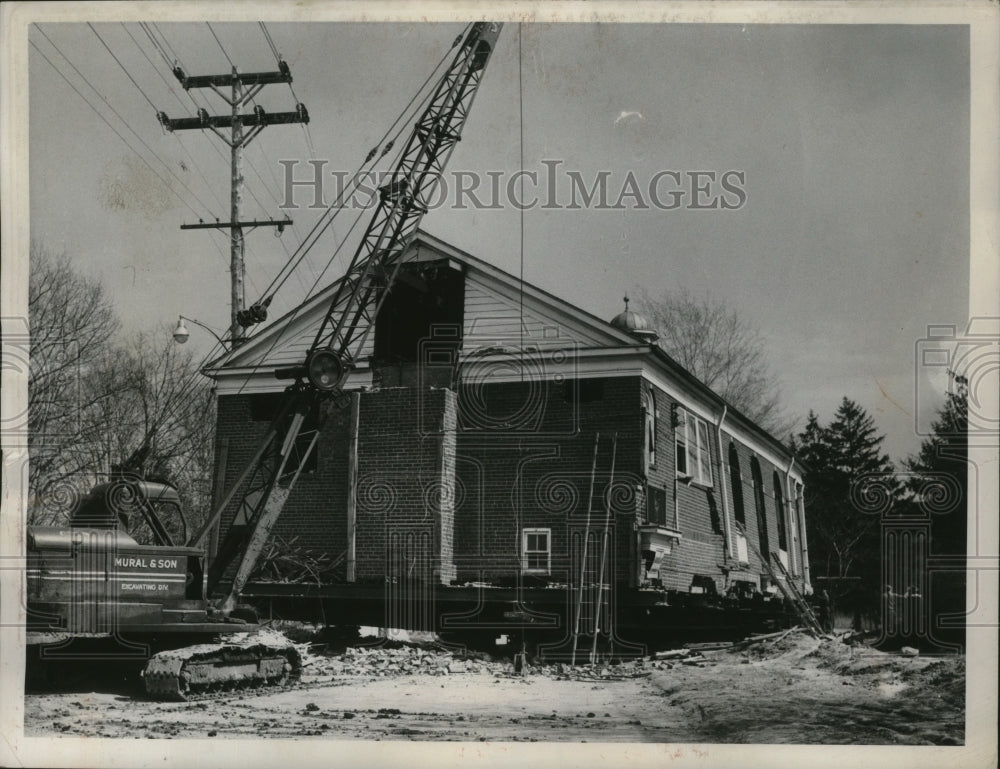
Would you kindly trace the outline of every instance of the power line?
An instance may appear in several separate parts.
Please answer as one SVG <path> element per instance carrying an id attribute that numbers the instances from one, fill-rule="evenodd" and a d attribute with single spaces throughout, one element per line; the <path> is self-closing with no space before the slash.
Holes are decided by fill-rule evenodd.
<path id="1" fill-rule="evenodd" d="M 140 27 L 150 40 L 153 45 L 155 50 L 160 54 L 167 66 L 167 67 L 172 69 L 175 64 L 167 55 L 167 54 L 159 42 L 158 42 L 148 24 L 144 22 L 139 22 Z"/>
<path id="2" fill-rule="evenodd" d="M 268 214 L 268 209 L 252 187 L 248 185 L 246 188 L 252 198 L 259 207 L 263 214 L 262 218 L 266 218 Z M 246 250 L 249 254 L 253 261 L 260 269 L 264 269 L 265 262 L 253 246 L 245 246 Z M 264 178 L 250 157 L 246 157 L 247 163 L 256 175 L 266 190 L 270 193 L 270 190 Z M 170 62 L 152 34 L 142 23 L 145 32 L 170 67 Z M 203 104 L 196 99 L 194 93 L 190 90 L 185 89 L 185 92 L 196 109 L 203 108 Z M 177 95 L 169 81 L 157 70 L 159 74 L 180 104 L 184 106 L 183 100 Z M 211 143 L 212 150 L 228 164 L 229 160 L 215 143 Z M 251 275 L 247 275 L 247 280 L 255 294 L 259 293 L 255 281 Z M 156 30 L 162 38 L 165 45 L 173 50 L 163 32 L 158 29 Z M 212 188 L 196 163 L 199 172 L 207 187 Z M 212 241 L 219 253 L 225 258 L 217 242 Z M 290 258 L 287 245 L 282 240 L 282 246 L 286 253 Z M 277 203 L 277 197 L 271 192 L 271 197 Z M 206 99 L 204 106 L 212 107 Z M 213 191 L 213 196 L 219 201 L 218 195 Z M 225 209 L 225 204 L 220 201 L 220 205 Z M 216 36 L 217 41 L 222 48 L 222 45 Z M 223 53 L 229 58 L 223 47 Z M 176 134 L 179 141 L 180 141 L 180 135 Z M 209 24 L 210 31 L 214 32 Z M 301 285 L 305 290 L 305 284 Z M 177 65 L 181 66 L 179 60 Z"/>
<path id="3" fill-rule="evenodd" d="M 281 62 L 281 57 L 274 43 L 272 38 L 263 21 L 259 21 L 259 25 L 268 44 L 277 62 Z"/>
<path id="4" fill-rule="evenodd" d="M 176 53 L 165 36 L 154 21 L 152 24 L 152 28 L 159 34 L 163 41 L 163 43 L 173 58 L 175 64 L 183 66 L 179 56 Z"/>
<path id="5" fill-rule="evenodd" d="M 120 24 L 153 70 L 161 79 L 167 87 L 169 91 L 182 106 L 185 106 L 183 102 L 173 89 L 172 85 L 155 64 L 124 23 Z M 174 134 L 183 150 L 191 162 L 192 167 L 198 174 L 207 188 L 222 209 L 226 206 L 208 181 L 201 169 L 201 164 L 196 162 L 188 149 L 182 140 L 181 134 Z"/>
<path id="6" fill-rule="evenodd" d="M 206 211 L 211 210 L 172 169 L 168 163 L 156 152 L 115 108 L 53 41 L 40 26 L 39 31 L 52 46 L 77 74 L 94 92 L 122 122 L 148 151 L 162 164 L 167 171 Z"/>
<path id="7" fill-rule="evenodd" d="M 231 67 L 235 66 L 232 60 L 229 56 L 217 35 L 209 22 L 206 22 L 206 25 L 214 38 L 218 44 L 223 54 L 229 63 Z"/>
<path id="8" fill-rule="evenodd" d="M 246 220 L 241 215 L 244 181 L 244 149 L 266 126 L 308 122 L 309 117 L 303 105 L 299 103 L 293 112 L 268 113 L 256 106 L 252 114 L 244 114 L 242 110 L 264 86 L 289 81 L 291 76 L 288 66 L 283 64 L 275 72 L 240 74 L 234 65 L 227 75 L 188 76 L 179 66 L 174 73 L 185 90 L 211 88 L 221 95 L 220 87 L 232 86 L 232 99 L 222 96 L 230 108 L 230 114 L 209 116 L 199 109 L 199 117 L 170 119 L 162 111 L 158 116 L 161 123 L 168 131 L 210 129 L 227 143 L 231 150 L 231 201 L 229 221 L 223 225 L 216 220 L 215 227 L 229 230 L 231 251 L 231 317 L 230 336 L 234 349 L 245 339 L 245 328 L 264 319 L 263 307 L 254 306 L 245 311 L 245 254 L 244 227 L 275 226 L 282 229 L 285 222 L 274 220 Z M 182 229 L 209 227 L 214 225 L 200 223 L 182 226 Z M 228 59 L 228 54 L 209 24 L 210 31 Z M 219 131 L 219 127 L 231 129 L 226 137 Z"/>
<path id="9" fill-rule="evenodd" d="M 185 89 L 187 95 L 196 109 L 211 109 L 213 105 L 206 99 L 200 103 L 191 90 Z M 254 172 L 264 187 L 270 194 L 273 200 L 278 203 L 277 197 L 271 193 L 263 176 L 251 159 L 247 157 L 247 163 Z M 268 209 L 252 187 L 247 186 L 247 190 L 266 218 Z M 206 23 L 232 67 L 232 61 L 210 24 Z M 213 151 L 228 164 L 229 160 L 217 145 L 212 144 Z M 165 45 L 173 51 L 164 33 L 157 28 L 157 32 L 162 38 Z M 182 67 L 184 66 L 178 59 L 177 64 Z M 165 55 L 161 53 L 164 57 L 165 61 L 169 62 Z M 252 100 L 256 105 L 256 100 Z M 179 101 L 184 102 L 177 97 Z"/>
<path id="10" fill-rule="evenodd" d="M 105 40 L 104 40 L 93 26 L 88 22 L 87 24 L 94 33 L 98 38 L 104 47 L 116 62 L 129 79 L 135 86 L 140 92 L 153 109 L 156 110 L 156 106 L 137 82 L 128 71 L 122 63 L 120 59 L 116 56 Z M 200 168 L 200 164 L 196 162 L 191 154 L 183 143 L 180 139 L 180 136 L 177 136 L 179 142 L 183 150 L 188 157 L 192 164 L 192 166 L 198 173 L 201 177 L 206 187 L 216 200 L 220 206 L 225 207 L 218 195 L 211 186 L 208 182 Z M 146 56 L 144 51 L 140 48 L 140 50 L 149 62 L 152 66 L 151 60 Z M 154 67 L 155 71 L 162 77 L 163 77 L 159 70 Z M 136 42 L 134 36 L 133 38 L 129 32 L 129 34 L 138 47 L 138 43 Z M 127 29 L 123 22 L 122 26 L 128 34 Z M 186 188 L 193 195 L 195 194 L 188 188 Z M 166 163 L 161 159 L 165 166 Z M 165 82 L 169 82 L 167 81 L 163 78 Z M 47 40 L 49 38 L 46 36 Z M 197 196 L 194 197 L 197 199 Z"/>
<path id="11" fill-rule="evenodd" d="M 209 101 L 199 102 L 192 91 L 185 88 L 185 92 L 196 109 L 213 108 Z M 268 209 L 252 187 L 247 186 L 247 190 L 266 218 Z M 251 159 L 247 158 L 248 164 L 267 190 L 267 183 Z M 167 63 L 172 68 L 170 61 L 157 43 L 151 32 L 144 27 L 144 30 L 160 51 L 162 56 Z M 228 164 L 229 160 L 216 144 L 211 144 L 213 151 Z M 165 45 L 173 51 L 165 35 L 157 27 L 157 32 L 162 38 Z M 175 97 L 180 101 L 183 107 L 183 101 L 174 93 Z M 183 66 L 181 62 L 177 60 L 178 66 Z M 277 198 L 272 194 L 272 198 L 277 202 Z M 168 81 L 168 87 L 173 91 Z"/>
<path id="12" fill-rule="evenodd" d="M 171 168 L 169 164 L 152 149 L 144 140 L 93 85 L 89 80 L 73 63 L 39 26 L 39 31 L 67 63 L 105 103 L 139 141 L 164 167 L 169 174 L 207 211 L 211 210 Z M 73 84 L 39 48 L 33 43 L 36 50 L 113 131 L 139 159 L 143 162 L 166 187 L 175 196 L 197 217 L 199 213 L 171 186 L 169 181 L 163 178 L 149 163 L 101 113 Z M 218 245 L 213 243 L 220 256 L 226 259 Z"/>
<path id="13" fill-rule="evenodd" d="M 137 155 L 140 159 L 161 182 L 163 182 L 167 189 L 172 193 L 196 216 L 198 216 L 198 212 L 175 190 L 172 187 L 169 182 L 160 175 L 139 151 L 134 148 L 128 141 L 110 122 L 101 112 L 65 75 L 45 54 L 33 41 L 29 41 L 42 58 L 50 64 L 50 65 L 80 97 L 117 136 L 121 139 L 132 152 Z M 199 199 L 192 193 L 190 194 L 204 207 L 206 211 L 210 209 Z M 135 132 L 119 114 L 119 119 L 122 119 L 133 133 Z M 188 192 L 191 192 L 182 181 L 178 179 Z M 136 135 L 148 149 L 148 147 L 137 133 Z M 172 174 L 168 166 L 164 162 L 164 164 L 168 171 Z M 61 51 L 57 48 L 55 49 L 65 58 Z M 94 89 L 97 94 L 103 99 L 102 95 Z M 159 161 L 163 163 L 162 159 L 156 156 Z M 88 80 L 88 86 L 89 84 L 93 90 L 93 87 Z M 72 66 L 72 62 L 67 61 Z"/>
<path id="14" fill-rule="evenodd" d="M 87 25 L 95 35 L 114 60 L 145 99 L 152 109 L 156 111 L 156 106 L 141 87 L 132 76 L 94 27 L 91 23 L 87 22 Z"/>
<path id="15" fill-rule="evenodd" d="M 184 107 L 185 103 L 176 92 L 173 85 L 160 70 L 125 24 L 121 23 L 122 27 L 151 67 L 180 105 Z M 201 163 L 196 162 L 179 133 L 173 133 L 182 149 L 190 161 L 192 166 L 201 179 L 205 186 L 221 208 L 225 209 L 225 204 L 208 180 L 201 168 Z M 250 252 L 259 266 L 263 266 L 263 261 L 251 247 Z M 225 256 L 217 242 L 211 241 L 213 246 L 224 260 Z M 255 293 L 257 290 L 254 279 L 248 275 L 248 280 Z M 222 157 L 221 150 L 213 143 L 211 148 Z M 159 50 L 156 45 L 156 41 L 150 38 L 154 45 Z M 143 27 L 146 34 L 150 36 L 149 32 Z M 251 194 L 257 200 L 252 190 Z"/>
<path id="16" fill-rule="evenodd" d="M 272 38 L 263 21 L 259 21 L 259 25 L 277 63 L 281 64 L 282 58 Z M 302 127 L 309 155 L 314 158 L 316 154 L 308 125 L 303 124 Z M 300 102 L 294 90 L 293 84 L 289 81 L 288 85 L 292 96 L 296 103 Z"/>

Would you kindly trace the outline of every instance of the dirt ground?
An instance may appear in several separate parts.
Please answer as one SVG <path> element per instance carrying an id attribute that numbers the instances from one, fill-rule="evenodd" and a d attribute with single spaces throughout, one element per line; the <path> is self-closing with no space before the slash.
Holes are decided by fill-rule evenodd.
<path id="1" fill-rule="evenodd" d="M 111 685 L 92 690 L 25 695 L 25 735 L 173 738 L 212 737 L 326 737 L 367 740 L 650 742 L 961 745 L 964 741 L 965 658 L 906 657 L 795 633 L 782 639 L 760 642 L 747 648 L 707 651 L 682 660 L 643 661 L 589 670 L 550 666 L 532 668 L 527 676 L 516 675 L 510 662 L 457 659 L 445 652 L 408 647 L 310 656 L 300 684 L 292 689 L 189 703 L 147 702 Z"/>

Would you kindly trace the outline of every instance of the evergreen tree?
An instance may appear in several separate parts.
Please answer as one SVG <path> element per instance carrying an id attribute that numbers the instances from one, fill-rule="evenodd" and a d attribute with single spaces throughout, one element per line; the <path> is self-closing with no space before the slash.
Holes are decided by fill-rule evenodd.
<path id="1" fill-rule="evenodd" d="M 910 474 L 906 483 L 908 501 L 925 509 L 932 517 L 932 552 L 939 554 L 958 554 L 966 552 L 968 481 L 968 396 L 966 379 L 952 374 L 956 387 L 946 395 L 946 400 L 932 426 L 932 433 L 922 442 L 918 455 L 907 458 L 905 465 Z"/>
<path id="2" fill-rule="evenodd" d="M 922 442 L 918 455 L 907 458 L 906 498 L 902 507 L 905 513 L 930 519 L 930 535 L 929 551 L 931 556 L 961 556 L 967 553 L 968 499 L 968 396 L 966 379 L 953 374 L 954 389 L 946 395 L 946 400 L 932 425 L 932 433 Z M 929 588 L 931 629 L 935 639 L 950 643 L 964 643 L 964 628 L 941 626 L 938 621 L 942 615 L 961 613 L 966 603 L 966 572 L 959 566 L 930 573 Z"/>
<path id="3" fill-rule="evenodd" d="M 821 425 L 815 413 L 810 412 L 805 428 L 795 443 L 799 458 L 806 468 L 805 487 L 805 507 L 812 578 L 834 595 L 843 595 L 848 591 L 878 595 L 880 584 L 879 571 L 881 516 L 891 511 L 900 491 L 890 459 L 881 449 L 885 436 L 878 433 L 873 418 L 856 403 L 844 397 L 832 421 L 826 426 Z M 846 578 L 854 579 L 855 585 L 849 586 Z M 825 583 L 819 578 L 830 578 Z"/>

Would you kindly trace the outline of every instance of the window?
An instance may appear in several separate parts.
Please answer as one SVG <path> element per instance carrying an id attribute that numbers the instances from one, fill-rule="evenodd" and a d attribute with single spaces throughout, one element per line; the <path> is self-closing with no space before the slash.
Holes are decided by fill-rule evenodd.
<path id="1" fill-rule="evenodd" d="M 550 528 L 531 528 L 522 530 L 522 569 L 524 573 L 548 574 L 550 570 Z"/>
<path id="2" fill-rule="evenodd" d="M 750 463 L 759 540 L 761 556 L 769 563 L 771 550 L 766 517 L 765 498 L 765 493 L 759 461 L 756 457 L 752 457 Z"/>
<path id="3" fill-rule="evenodd" d="M 736 541 L 737 543 L 737 558 L 739 562 L 745 564 L 749 563 L 747 539 L 742 533 L 737 533 Z"/>
<path id="4" fill-rule="evenodd" d="M 735 518 L 738 523 L 745 525 L 745 511 L 743 491 L 743 485 L 738 453 L 735 444 L 731 442 L 729 446 L 729 456 L 730 476 L 732 491 Z"/>
<path id="5" fill-rule="evenodd" d="M 646 471 L 655 466 L 656 458 L 656 407 L 655 396 L 652 390 L 647 390 L 645 394 L 644 404 L 645 436 L 645 449 Z"/>
<path id="6" fill-rule="evenodd" d="M 663 527 L 667 527 L 667 497 L 665 489 L 649 486 L 646 492 L 646 517 L 648 522 Z"/>
<path id="7" fill-rule="evenodd" d="M 705 421 L 679 408 L 677 411 L 678 421 L 675 432 L 676 452 L 676 469 L 678 475 L 705 486 L 712 486 L 712 474 L 710 461 L 709 436 L 708 427 Z"/>
<path id="8" fill-rule="evenodd" d="M 786 512 L 782 490 L 781 481 L 777 472 L 773 472 L 773 483 L 777 525 L 779 551 L 788 551 L 786 523 Z"/>

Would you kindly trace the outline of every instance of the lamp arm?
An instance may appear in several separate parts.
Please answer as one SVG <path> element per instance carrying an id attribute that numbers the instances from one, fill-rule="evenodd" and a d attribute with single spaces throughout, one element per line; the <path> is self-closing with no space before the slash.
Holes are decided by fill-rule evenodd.
<path id="1" fill-rule="evenodd" d="M 222 345 L 224 349 L 228 349 L 224 340 L 210 327 L 196 319 L 181 315 L 180 314 L 179 318 L 195 324 L 206 330 Z"/>

